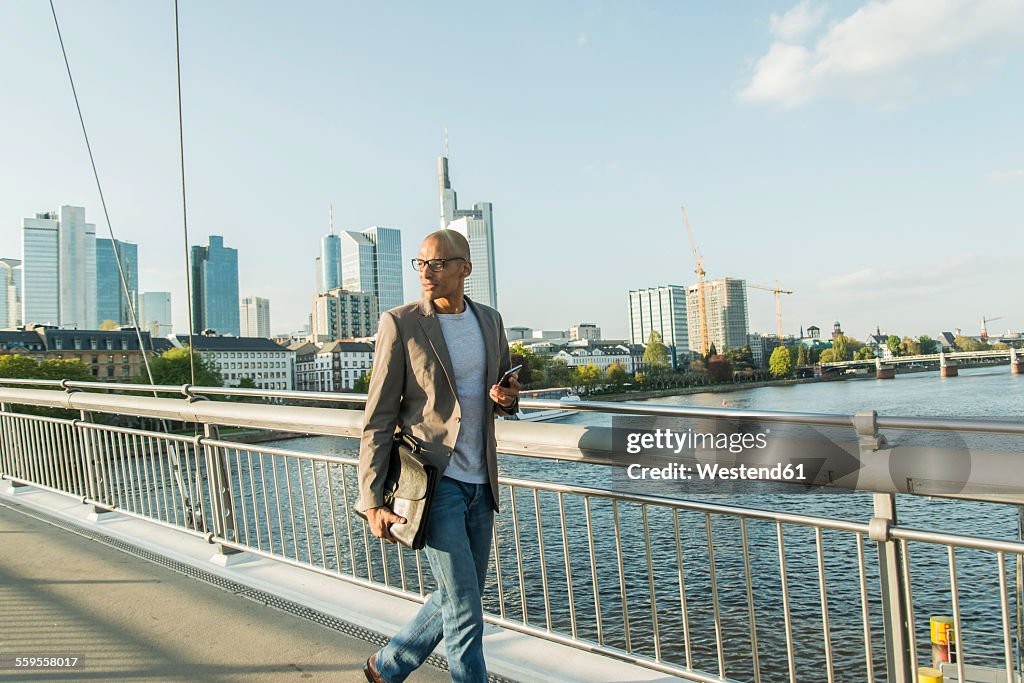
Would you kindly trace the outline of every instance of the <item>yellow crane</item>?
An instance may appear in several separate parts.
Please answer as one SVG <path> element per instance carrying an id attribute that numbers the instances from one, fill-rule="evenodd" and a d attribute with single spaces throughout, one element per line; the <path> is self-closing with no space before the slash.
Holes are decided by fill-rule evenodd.
<path id="1" fill-rule="evenodd" d="M 697 276 L 698 311 L 701 342 L 701 353 L 705 357 L 709 350 L 709 338 L 704 287 L 703 279 L 705 274 L 702 257 L 698 252 L 685 209 L 681 207 L 682 215 L 696 265 L 695 271 Z"/>
<path id="2" fill-rule="evenodd" d="M 780 344 L 782 343 L 783 334 L 782 333 L 781 295 L 782 294 L 793 294 L 793 290 L 785 290 L 781 289 L 777 280 L 774 287 L 748 283 L 748 287 L 773 292 L 775 295 L 777 318 L 777 337 Z"/>

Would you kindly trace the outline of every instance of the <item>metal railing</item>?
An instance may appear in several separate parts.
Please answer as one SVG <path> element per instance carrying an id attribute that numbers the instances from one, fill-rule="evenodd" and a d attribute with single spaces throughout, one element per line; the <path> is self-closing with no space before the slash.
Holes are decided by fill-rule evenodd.
<path id="1" fill-rule="evenodd" d="M 916 666 L 929 664 L 927 616 L 947 613 L 953 616 L 957 674 L 964 681 L 969 665 L 997 667 L 1006 681 L 1019 681 L 1023 544 L 1018 537 L 991 538 L 939 529 L 914 529 L 898 525 L 895 494 L 914 487 L 869 473 L 900 461 L 901 450 L 889 447 L 879 429 L 1024 435 L 1024 423 L 706 409 L 621 403 L 579 402 L 573 409 L 662 418 L 769 422 L 849 430 L 853 451 L 868 474 L 831 483 L 872 492 L 874 512 L 859 520 L 690 500 L 614 488 L 506 476 L 500 479 L 502 513 L 496 519 L 485 603 L 488 622 L 696 681 L 747 680 L 912 681 Z M 65 382 L 55 390 L 0 388 L 0 474 L 14 482 L 69 494 L 100 510 L 114 510 L 205 537 L 224 552 L 243 551 L 421 602 L 435 585 L 422 554 L 380 542 L 351 510 L 357 495 L 355 445 L 339 455 L 232 441 L 221 427 L 234 426 L 349 437 L 360 433 L 361 411 L 197 400 L 204 395 L 243 395 L 244 390 L 158 387 L 189 398 L 160 398 L 79 391 L 112 386 Z M 499 423 L 499 451 L 546 460 L 571 460 L 560 471 L 626 463 L 610 430 L 578 425 Z M 1024 492 L 1022 468 L 1005 469 L 1020 455 L 1009 451 L 970 452 L 979 465 L 961 476 L 966 497 L 1005 501 L 1009 491 Z M 192 435 L 100 423 L 98 413 L 167 420 L 194 425 Z M 911 482 L 936 477 L 933 459 L 905 470 Z M 26 414 L 29 406 L 74 410 L 77 418 Z M 245 396 L 312 399 L 309 393 L 244 391 Z M 1015 506 L 991 506 L 1015 522 Z M 359 401 L 366 397 L 327 395 L 324 400 Z M 530 401 L 530 407 L 558 407 L 558 402 Z M 128 384 L 119 390 L 153 390 Z"/>

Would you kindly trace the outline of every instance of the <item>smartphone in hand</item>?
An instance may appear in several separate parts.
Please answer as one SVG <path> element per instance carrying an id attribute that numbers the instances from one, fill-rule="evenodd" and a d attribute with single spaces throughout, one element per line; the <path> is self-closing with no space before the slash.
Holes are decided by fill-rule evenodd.
<path id="1" fill-rule="evenodd" d="M 518 376 L 518 374 L 523 367 L 523 364 L 521 364 L 511 368 L 507 371 L 504 374 L 498 382 L 499 386 L 504 387 L 510 387 L 510 378 L 514 376 Z"/>

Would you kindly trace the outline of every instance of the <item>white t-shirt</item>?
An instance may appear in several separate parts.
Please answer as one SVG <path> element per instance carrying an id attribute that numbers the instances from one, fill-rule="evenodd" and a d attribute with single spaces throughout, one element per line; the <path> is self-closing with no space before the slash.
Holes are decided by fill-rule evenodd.
<path id="1" fill-rule="evenodd" d="M 485 419 L 494 419 L 489 414 L 490 402 L 486 375 L 487 361 L 483 335 L 476 317 L 468 303 L 464 312 L 456 314 L 437 314 L 453 366 L 456 392 L 461 410 L 460 429 L 452 456 L 444 475 L 465 483 L 482 484 L 489 482 L 484 446 Z"/>

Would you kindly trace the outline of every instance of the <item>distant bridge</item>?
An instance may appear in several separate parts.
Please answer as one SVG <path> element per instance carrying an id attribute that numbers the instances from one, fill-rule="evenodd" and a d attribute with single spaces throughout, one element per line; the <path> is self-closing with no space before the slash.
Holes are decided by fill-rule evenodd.
<path id="1" fill-rule="evenodd" d="M 1008 358 L 1012 374 L 1024 374 L 1024 351 L 1013 348 L 1000 350 L 940 352 L 935 354 L 922 354 L 910 356 L 896 356 L 889 358 L 878 358 L 829 362 L 816 365 L 816 374 L 824 374 L 831 370 L 853 368 L 864 368 L 872 366 L 876 367 L 876 376 L 880 379 L 888 379 L 895 376 L 895 366 L 900 365 L 924 365 L 937 364 L 943 377 L 953 377 L 958 375 L 958 361 L 984 362 L 988 360 L 1000 361 Z"/>

